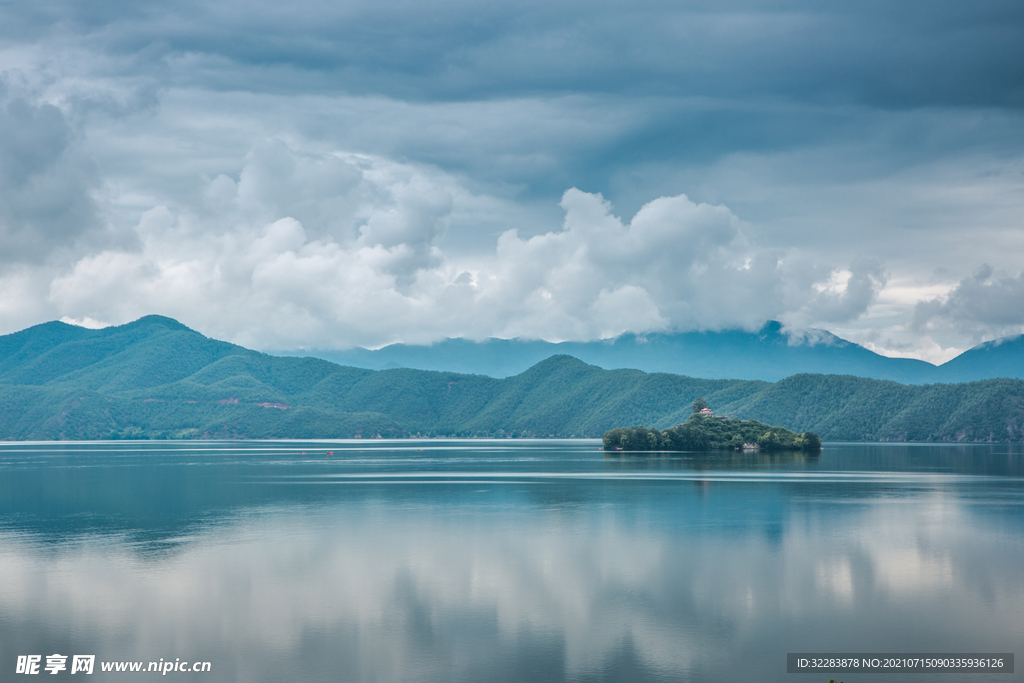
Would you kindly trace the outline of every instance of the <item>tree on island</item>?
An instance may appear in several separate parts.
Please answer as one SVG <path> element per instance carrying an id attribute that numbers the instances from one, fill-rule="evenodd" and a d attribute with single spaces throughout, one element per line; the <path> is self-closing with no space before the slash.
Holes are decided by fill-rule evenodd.
<path id="1" fill-rule="evenodd" d="M 820 452 L 821 440 L 817 434 L 810 432 L 800 434 L 784 428 L 765 424 L 754 420 L 724 419 L 707 419 L 694 412 L 686 422 L 665 430 L 649 429 L 639 425 L 628 428 L 615 428 L 604 433 L 603 442 L 605 450 L 642 451 L 698 451 L 737 450 L 752 447 L 764 452 L 793 451 Z M 706 406 L 702 400 L 695 401 L 695 408 L 702 404 Z"/>

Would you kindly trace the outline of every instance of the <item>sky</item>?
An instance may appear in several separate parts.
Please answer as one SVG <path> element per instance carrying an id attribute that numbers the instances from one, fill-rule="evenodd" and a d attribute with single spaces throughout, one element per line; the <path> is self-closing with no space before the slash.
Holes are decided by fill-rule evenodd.
<path id="1" fill-rule="evenodd" d="M 374 348 L 396 342 L 424 344 L 448 337 L 590 340 L 635 333 L 758 328 L 777 319 L 793 332 L 822 328 L 887 355 L 943 362 L 981 341 L 1024 333 L 1024 5 L 1019 0 L 925 1 L 820 0 L 619 1 L 482 3 L 465 0 L 328 2 L 49 1 L 0 4 L 0 335 L 53 319 L 91 326 L 121 324 L 151 313 L 171 316 L 207 335 L 263 350 Z"/>

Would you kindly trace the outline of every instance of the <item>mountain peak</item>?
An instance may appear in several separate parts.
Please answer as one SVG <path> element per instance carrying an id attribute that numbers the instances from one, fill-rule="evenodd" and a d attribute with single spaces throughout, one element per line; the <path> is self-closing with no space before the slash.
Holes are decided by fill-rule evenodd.
<path id="1" fill-rule="evenodd" d="M 555 354 L 537 363 L 534 367 L 540 367 L 548 369 L 555 367 L 595 367 L 573 356 L 566 354 Z"/>
<path id="2" fill-rule="evenodd" d="M 131 329 L 160 327 L 168 329 L 195 332 L 195 331 L 185 325 L 174 319 L 169 317 L 155 314 L 151 314 L 142 317 L 136 320 L 122 325 L 103 329 L 112 330 L 126 330 Z"/>

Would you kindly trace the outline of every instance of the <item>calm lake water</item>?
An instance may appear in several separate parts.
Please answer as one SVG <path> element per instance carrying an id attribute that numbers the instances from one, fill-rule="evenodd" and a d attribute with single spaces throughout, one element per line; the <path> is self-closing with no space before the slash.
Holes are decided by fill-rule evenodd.
<path id="1" fill-rule="evenodd" d="M 630 455 L 601 453 L 597 441 L 436 441 L 11 443 L 0 445 L 0 681 L 14 680 L 18 655 L 96 654 L 94 680 L 457 682 L 638 681 L 828 681 L 830 674 L 786 674 L 786 652 L 1024 652 L 1024 449 L 1020 446 L 826 444 L 821 456 L 718 454 Z M 101 661 L 172 661 L 210 661 L 210 673 L 102 673 Z M 836 681 L 1021 681 L 1017 675 L 842 674 Z"/>

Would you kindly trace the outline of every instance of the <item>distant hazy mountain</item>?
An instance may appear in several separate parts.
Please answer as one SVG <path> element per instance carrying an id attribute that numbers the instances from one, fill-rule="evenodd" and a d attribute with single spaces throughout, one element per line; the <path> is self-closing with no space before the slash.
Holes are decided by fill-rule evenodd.
<path id="1" fill-rule="evenodd" d="M 694 398 L 703 397 L 716 412 L 758 420 L 797 431 L 813 431 L 830 440 L 1021 441 L 1024 437 L 1024 380 L 999 379 L 968 383 L 915 386 L 849 376 L 799 374 L 775 383 L 729 379 L 698 379 L 673 374 L 601 369 L 566 355 L 555 355 L 512 377 L 501 379 L 476 374 L 400 369 L 378 371 L 341 366 L 321 359 L 272 356 L 206 337 L 169 318 L 150 316 L 123 326 L 91 331 L 55 321 L 0 338 L 0 439 L 209 438 L 327 438 L 427 436 L 599 436 L 612 427 L 640 424 L 662 429 L 687 419 Z M 1014 347 L 1003 344 L 982 349 L 976 358 L 1000 358 Z M 845 348 L 837 343 L 818 349 Z"/>
<path id="2" fill-rule="evenodd" d="M 665 372 L 701 378 L 776 381 L 800 373 L 849 375 L 915 384 L 970 381 L 1002 377 L 1024 378 L 1024 336 L 983 344 L 938 367 L 924 361 L 885 357 L 824 331 L 794 339 L 783 333 L 779 322 L 771 322 L 758 332 L 733 331 L 638 335 L 628 334 L 609 341 L 555 343 L 540 341 L 490 339 L 480 342 L 452 338 L 429 346 L 397 344 L 372 351 L 360 348 L 342 351 L 313 350 L 281 353 L 281 355 L 308 355 L 350 366 L 371 369 L 409 368 L 504 377 L 515 375 L 553 355 L 568 355 L 604 369 L 630 368 L 650 372 Z"/>
<path id="3" fill-rule="evenodd" d="M 961 382 L 1000 377 L 1011 378 L 1024 378 L 1024 334 L 983 343 L 972 348 L 942 365 L 937 367 L 933 378 L 928 381 L 953 382 Z"/>

